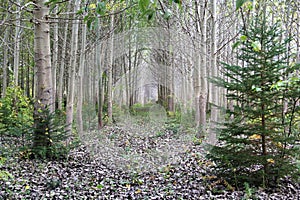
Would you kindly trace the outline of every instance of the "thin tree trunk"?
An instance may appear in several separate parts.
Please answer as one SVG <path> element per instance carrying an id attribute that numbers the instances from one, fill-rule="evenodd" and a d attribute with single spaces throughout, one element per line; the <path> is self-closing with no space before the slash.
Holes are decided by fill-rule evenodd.
<path id="1" fill-rule="evenodd" d="M 7 78 L 8 61 L 8 48 L 4 47 L 3 50 L 4 51 L 3 56 L 3 77 L 2 92 L 2 96 L 1 96 L 2 98 L 5 97 L 6 93 L 7 84 L 7 80 L 8 76 Z M 4 40 L 6 43 L 8 40 L 9 32 L 9 28 L 5 31 Z"/>
<path id="2" fill-rule="evenodd" d="M 114 26 L 114 15 L 111 15 L 110 29 L 112 30 L 111 38 L 110 43 L 110 55 L 108 67 L 108 90 L 107 94 L 108 112 L 108 122 L 111 123 L 113 115 L 112 117 L 113 112 L 112 107 L 113 106 L 112 99 L 112 77 L 113 79 L 112 73 L 114 53 L 113 49 L 114 47 L 114 36 L 113 32 Z"/>
<path id="3" fill-rule="evenodd" d="M 57 87 L 58 87 L 58 94 L 57 98 L 58 104 L 58 109 L 60 109 L 60 111 L 63 107 L 63 102 L 64 95 L 63 97 L 64 83 L 64 77 L 65 65 L 67 58 L 67 42 L 68 36 L 69 20 L 66 20 L 64 30 L 64 35 L 62 45 L 61 59 L 60 64 L 59 75 L 59 79 Z M 71 1 L 69 1 L 67 11 L 68 13 L 71 9 Z M 65 104 L 64 106 L 66 106 Z"/>
<path id="4" fill-rule="evenodd" d="M 86 34 L 86 29 L 87 25 L 85 24 L 83 24 L 82 26 L 82 30 L 81 51 L 79 65 L 78 82 L 79 80 L 78 87 L 78 93 L 77 112 L 77 120 L 78 132 L 81 136 L 83 132 L 82 109 L 83 99 L 83 80 L 85 65 L 85 60 Z"/>
<path id="5" fill-rule="evenodd" d="M 47 125 L 42 121 L 46 119 L 44 115 L 47 110 L 52 111 L 53 102 L 52 95 L 53 90 L 52 89 L 51 66 L 50 38 L 50 28 L 48 19 L 49 11 L 49 7 L 45 6 L 46 0 L 37 0 L 36 2 L 37 6 L 35 7 L 34 14 L 35 29 L 34 36 L 34 48 L 35 58 L 34 56 L 37 80 L 36 85 L 36 97 L 34 117 L 35 121 L 35 130 L 34 147 L 43 147 L 49 145 L 50 143 L 46 134 L 47 132 Z"/>
<path id="6" fill-rule="evenodd" d="M 211 110 L 211 124 L 209 136 L 209 142 L 213 144 L 217 143 L 216 142 L 216 138 L 215 125 L 218 120 L 219 114 L 217 107 L 215 107 L 219 105 L 218 99 L 219 100 L 218 94 L 218 89 L 216 85 L 212 83 L 211 87 L 211 91 L 210 91 L 212 103 Z M 217 67 L 217 62 L 216 53 L 215 55 L 217 41 L 216 34 L 216 27 L 217 23 L 216 18 L 216 0 L 212 0 L 212 28 L 211 35 L 212 39 L 211 40 L 211 73 L 212 77 L 216 77 L 218 76 Z"/>
<path id="7" fill-rule="evenodd" d="M 101 47 L 101 43 L 98 42 L 97 46 L 96 47 L 96 53 L 98 54 L 96 57 L 96 67 L 98 70 L 98 129 L 101 129 L 103 126 L 103 107 L 104 93 L 103 88 L 102 71 L 101 62 L 102 56 L 101 58 L 102 52 Z M 98 29 L 97 33 L 99 34 L 97 38 L 97 40 L 100 40 L 100 27 L 98 27 Z"/>
<path id="8" fill-rule="evenodd" d="M 56 74 L 58 63 L 58 21 L 56 21 L 54 25 L 53 38 L 53 49 L 52 66 L 52 79 L 53 89 L 53 93 L 54 111 L 56 108 L 56 89 Z M 58 5 L 57 4 L 53 12 L 57 13 L 58 7 Z M 56 18 L 59 16 L 55 15 Z"/>
<path id="9" fill-rule="evenodd" d="M 207 61 L 206 57 L 207 51 L 206 45 L 207 27 L 206 6 L 206 2 L 205 0 L 202 4 L 200 14 L 201 12 L 201 21 L 202 19 L 201 25 L 200 54 L 201 59 L 200 60 L 200 81 L 201 87 L 199 99 L 200 109 L 200 126 L 202 134 L 204 134 L 206 130 L 206 116 L 207 96 L 207 78 L 206 80 L 207 74 Z"/>
<path id="10" fill-rule="evenodd" d="M 14 83 L 17 87 L 18 83 L 18 76 L 19 70 L 20 52 L 20 36 L 21 32 L 20 27 L 21 23 L 21 15 L 20 8 L 21 7 L 17 6 L 17 12 L 15 28 L 14 48 Z M 19 4 L 20 2 L 21 1 L 17 0 L 16 3 Z"/>
<path id="11" fill-rule="evenodd" d="M 195 48 L 194 62 L 193 81 L 194 93 L 194 98 L 195 114 L 195 118 L 196 126 L 198 129 L 201 125 L 200 120 L 201 119 L 200 112 L 200 88 L 201 90 L 200 73 L 201 68 L 200 61 L 200 47 L 199 40 L 200 42 L 202 38 L 199 38 L 200 26 L 200 21 L 199 17 L 200 13 L 200 4 L 199 6 L 196 0 L 195 5 L 195 17 L 197 28 L 196 34 L 198 41 L 196 40 L 195 44 Z M 200 137 L 201 132 L 198 132 L 197 137 Z"/>
<path id="12" fill-rule="evenodd" d="M 77 60 L 78 38 L 79 20 L 74 20 L 72 27 L 72 31 L 71 50 L 71 65 L 69 69 L 69 82 L 68 80 L 69 87 L 67 99 L 66 116 L 66 131 L 70 133 L 71 131 L 72 133 L 73 116 L 74 110 L 74 103 L 75 83 L 75 77 Z M 74 9 L 74 13 L 78 11 L 80 7 L 80 0 L 76 0 L 75 3 Z"/>

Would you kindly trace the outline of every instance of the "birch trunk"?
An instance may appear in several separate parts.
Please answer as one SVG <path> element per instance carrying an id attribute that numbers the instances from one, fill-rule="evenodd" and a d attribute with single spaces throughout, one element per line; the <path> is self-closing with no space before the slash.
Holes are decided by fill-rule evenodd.
<path id="1" fill-rule="evenodd" d="M 19 70 L 20 52 L 20 36 L 21 32 L 20 27 L 21 23 L 20 22 L 21 15 L 20 8 L 21 7 L 17 6 L 17 12 L 15 28 L 14 46 L 14 83 L 17 87 L 18 83 L 18 76 Z M 16 3 L 19 4 L 20 2 L 21 1 L 17 0 Z"/>
<path id="2" fill-rule="evenodd" d="M 54 109 L 55 111 L 56 105 L 55 107 L 56 97 L 56 74 L 58 63 L 58 21 L 56 21 L 54 25 L 53 38 L 53 49 L 52 66 L 52 77 L 53 91 L 53 95 Z M 54 10 L 55 14 L 57 12 L 58 8 L 58 6 L 56 6 Z M 59 16 L 55 15 L 55 19 L 56 18 Z"/>
<path id="3" fill-rule="evenodd" d="M 82 28 L 82 34 L 81 49 L 80 60 L 79 64 L 78 83 L 78 93 L 77 112 L 77 120 L 78 132 L 81 136 L 83 132 L 82 109 L 83 99 L 83 79 L 85 67 L 85 60 L 86 34 L 86 29 L 87 25 L 83 23 Z"/>
<path id="4" fill-rule="evenodd" d="M 200 45 L 200 73 L 200 81 L 201 87 L 199 99 L 200 109 L 200 127 L 203 135 L 206 130 L 206 119 L 207 89 L 207 78 L 206 80 L 207 74 L 207 61 L 206 56 L 207 52 L 206 41 L 207 32 L 206 34 L 207 28 L 206 5 L 206 1 L 205 0 L 202 4 L 200 14 L 201 12 L 201 19 L 202 21 L 200 25 L 201 27 L 201 31 L 200 36 L 201 34 Z"/>
<path id="5" fill-rule="evenodd" d="M 218 75 L 217 62 L 216 53 L 215 55 L 216 49 L 216 45 L 217 41 L 216 34 L 216 27 L 217 23 L 216 18 L 216 0 L 212 0 L 212 25 L 211 38 L 212 36 L 211 43 L 211 76 L 213 77 L 217 77 Z M 216 141 L 215 124 L 218 120 L 218 115 L 219 115 L 217 107 L 215 107 L 219 105 L 218 98 L 219 100 L 218 93 L 218 89 L 216 85 L 212 83 L 210 93 L 212 102 L 211 113 L 211 124 L 209 136 L 209 142 L 215 145 Z"/>
<path id="6" fill-rule="evenodd" d="M 193 78 L 194 96 L 195 115 L 195 120 L 197 129 L 200 125 L 200 104 L 199 106 L 200 98 L 200 69 L 199 46 L 197 43 L 195 49 L 196 55 L 193 57 L 195 57 L 194 62 Z"/>
<path id="7" fill-rule="evenodd" d="M 103 102 L 104 98 L 103 84 L 102 75 L 103 71 L 101 65 L 102 67 L 101 58 L 102 58 L 101 55 L 102 55 L 101 44 L 99 41 L 96 47 L 96 53 L 98 54 L 96 57 L 96 67 L 98 70 L 98 129 L 101 129 L 103 126 Z M 100 40 L 100 31 L 101 31 L 99 27 L 98 28 L 97 34 L 98 34 L 97 40 Z"/>
<path id="8" fill-rule="evenodd" d="M 74 110 L 74 103 L 75 83 L 75 78 L 77 59 L 76 60 L 77 55 L 78 43 L 78 38 L 79 20 L 74 20 L 72 27 L 71 49 L 71 65 L 69 69 L 69 82 L 68 80 L 69 87 L 67 99 L 66 116 L 66 131 L 70 133 L 71 131 L 72 133 L 73 116 Z M 79 10 L 80 6 L 80 0 L 76 0 L 75 2 L 74 9 L 74 13 L 75 13 Z"/>
<path id="9" fill-rule="evenodd" d="M 48 17 L 49 13 L 49 7 L 45 6 L 46 0 L 36 0 L 36 7 L 33 13 L 34 15 L 35 30 L 34 33 L 34 54 L 36 77 L 37 80 L 36 85 L 36 97 L 34 117 L 35 121 L 35 129 L 34 147 L 43 147 L 49 145 L 50 141 L 48 140 L 46 135 L 47 131 L 47 125 L 44 124 L 43 121 L 45 117 L 43 114 L 48 110 L 52 111 L 53 102 L 52 95 L 53 90 L 52 89 L 51 66 L 50 38 L 50 29 Z"/>
<path id="10" fill-rule="evenodd" d="M 114 51 L 113 52 L 114 44 L 114 35 L 113 31 L 114 27 L 114 15 L 111 15 L 110 29 L 112 30 L 111 38 L 110 43 L 110 56 L 108 66 L 108 90 L 107 94 L 108 112 L 108 122 L 111 123 L 112 121 L 112 111 L 113 113 L 112 107 L 113 103 L 111 102 L 113 101 L 112 98 L 112 74 Z"/>
<path id="11" fill-rule="evenodd" d="M 64 78 L 65 65 L 67 56 L 67 42 L 68 36 L 69 20 L 66 20 L 66 23 L 64 29 L 64 35 L 62 45 L 61 59 L 59 73 L 59 79 L 57 87 L 58 91 L 57 102 L 58 100 L 58 109 L 60 109 L 60 111 L 63 107 L 63 102 Z M 71 10 L 71 0 L 68 5 L 67 12 Z M 66 106 L 65 104 L 64 106 Z"/>
<path id="12" fill-rule="evenodd" d="M 199 50 L 204 46 L 202 45 L 203 41 L 202 35 L 200 35 L 201 29 L 202 27 L 203 29 L 203 25 L 201 26 L 200 18 L 201 14 L 201 7 L 197 1 L 195 3 L 195 13 L 196 35 L 195 46 L 194 65 L 193 77 L 194 95 L 195 116 L 196 127 L 202 129 L 203 125 L 203 120 L 202 122 L 203 117 L 203 113 L 201 111 L 200 98 L 201 92 L 201 88 L 203 80 L 201 79 L 204 75 L 200 73 L 203 73 L 201 64 L 203 63 L 203 59 L 201 63 L 201 59 L 203 56 L 203 51 Z M 199 130 L 197 134 L 197 138 L 201 136 L 201 131 L 203 130 Z"/>
<path id="13" fill-rule="evenodd" d="M 7 77 L 8 61 L 8 48 L 6 48 L 6 44 L 3 49 L 4 53 L 3 54 L 3 80 L 2 85 L 3 83 L 2 88 L 2 96 L 0 97 L 4 98 L 6 94 L 7 82 L 7 78 L 9 77 Z M 4 40 L 4 42 L 7 42 L 8 41 L 9 31 L 9 27 L 8 30 L 5 31 Z"/>

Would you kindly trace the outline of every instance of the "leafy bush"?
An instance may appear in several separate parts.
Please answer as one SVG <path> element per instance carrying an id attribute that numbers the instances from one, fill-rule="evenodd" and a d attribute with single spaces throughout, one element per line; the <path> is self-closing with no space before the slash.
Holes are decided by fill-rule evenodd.
<path id="1" fill-rule="evenodd" d="M 34 128 L 34 120 L 33 116 L 34 110 L 32 103 L 29 98 L 25 96 L 21 88 L 17 86 L 11 86 L 7 88 L 5 97 L 0 100 L 0 148 L 0 152 L 3 151 L 3 154 L 17 153 L 21 158 L 29 158 L 33 157 L 43 158 L 58 159 L 66 156 L 69 149 L 74 147 L 74 145 L 69 143 L 70 137 L 65 130 L 65 117 L 62 111 L 58 111 L 51 113 L 48 111 L 43 111 L 39 112 L 39 124 Z M 39 137 L 37 133 L 41 133 Z"/>
<path id="2" fill-rule="evenodd" d="M 6 91 L 6 96 L 0 100 L 0 137 L 2 141 L 2 147 L 6 146 L 10 146 L 14 148 L 13 146 L 26 145 L 26 134 L 32 134 L 33 118 L 33 106 L 29 98 L 25 96 L 21 88 L 17 86 L 9 86 Z"/>

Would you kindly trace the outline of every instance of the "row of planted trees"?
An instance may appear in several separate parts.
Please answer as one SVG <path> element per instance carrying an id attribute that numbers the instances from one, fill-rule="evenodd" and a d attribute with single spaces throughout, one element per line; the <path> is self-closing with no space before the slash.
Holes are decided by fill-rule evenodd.
<path id="1" fill-rule="evenodd" d="M 18 137 L 25 134 L 37 149 L 37 154 L 45 156 L 55 153 L 70 142 L 67 138 L 76 129 L 80 134 L 84 134 L 87 119 L 83 119 L 83 113 L 88 111 L 87 118 L 97 114 L 97 129 L 113 121 L 115 107 L 130 110 L 134 104 L 158 103 L 164 106 L 171 117 L 180 106 L 180 112 L 192 115 L 198 138 L 208 132 L 208 139 L 212 144 L 217 141 L 216 122 L 225 119 L 231 119 L 220 132 L 222 141 L 227 145 L 219 149 L 213 148 L 215 153 L 212 157 L 232 174 L 238 174 L 242 176 L 252 170 L 256 171 L 265 180 L 267 174 L 276 173 L 268 167 L 274 164 L 274 169 L 281 169 L 286 158 L 290 159 L 289 148 L 296 140 L 296 121 L 298 114 L 297 106 L 298 102 L 296 88 L 298 84 L 295 74 L 299 44 L 299 3 L 295 1 L 165 1 L 130 0 L 118 1 L 60 1 L 56 0 L 22 1 L 1 1 L 1 14 L 3 18 L 0 28 L 2 33 L 1 54 L 1 118 L 0 125 L 1 133 L 13 133 Z M 218 105 L 228 110 L 226 115 L 221 117 Z M 276 44 L 272 40 L 278 41 L 284 48 L 272 49 Z M 281 144 L 283 148 L 271 149 L 273 144 Z M 209 81 L 209 77 L 220 77 L 219 81 Z M 257 19 L 264 20 L 266 26 L 257 23 Z M 266 25 L 279 24 L 274 30 Z M 227 65 L 219 65 L 219 61 L 225 61 Z M 244 165 L 240 164 L 240 159 L 245 160 Z M 278 34 L 277 28 L 284 30 Z M 221 82 L 224 87 L 216 87 Z M 282 66 L 291 66 L 288 70 Z"/>

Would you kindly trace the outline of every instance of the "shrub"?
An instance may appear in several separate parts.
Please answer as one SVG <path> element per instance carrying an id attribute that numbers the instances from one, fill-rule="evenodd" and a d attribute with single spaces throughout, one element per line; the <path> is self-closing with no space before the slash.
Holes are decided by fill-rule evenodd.
<path id="1" fill-rule="evenodd" d="M 13 149 L 15 145 L 19 146 L 22 145 L 26 145 L 26 138 L 27 134 L 32 134 L 33 118 L 33 106 L 29 98 L 24 95 L 24 91 L 18 86 L 9 86 L 6 91 L 6 96 L 0 100 L 0 136 L 3 143 L 1 146 L 5 146 L 5 145 L 9 146 Z"/>
<path id="2" fill-rule="evenodd" d="M 29 98 L 25 96 L 21 88 L 17 86 L 11 86 L 7 88 L 5 97 L 0 100 L 0 140 L 1 138 L 0 152 L 3 151 L 3 154 L 17 153 L 21 158 L 42 158 L 59 159 L 66 156 L 70 148 L 73 148 L 75 144 L 70 143 L 70 137 L 65 130 L 65 115 L 59 110 L 54 113 L 50 113 L 48 110 L 39 112 L 39 123 L 37 127 L 34 127 L 34 120 L 33 116 L 34 110 L 33 106 Z M 37 137 L 37 133 L 41 133 L 39 138 Z"/>

